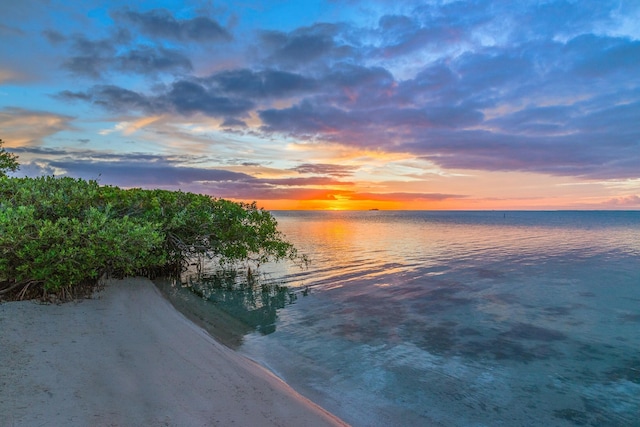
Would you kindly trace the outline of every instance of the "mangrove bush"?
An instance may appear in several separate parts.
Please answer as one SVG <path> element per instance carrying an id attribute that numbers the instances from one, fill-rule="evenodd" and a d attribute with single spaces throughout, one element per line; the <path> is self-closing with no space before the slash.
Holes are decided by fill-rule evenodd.
<path id="1" fill-rule="evenodd" d="M 4 142 L 1 138 L 0 141 L 0 177 L 6 176 L 6 172 L 9 171 L 14 172 L 19 169 L 19 164 L 17 160 L 17 156 L 14 154 L 8 152 L 3 148 Z"/>
<path id="2" fill-rule="evenodd" d="M 270 213 L 251 204 L 233 202 L 204 195 L 178 191 L 129 189 L 100 185 L 96 182 L 63 177 L 13 178 L 0 175 L 0 295 L 23 296 L 29 287 L 42 290 L 46 294 L 73 294 L 74 288 L 80 285 L 95 283 L 103 274 L 152 276 L 160 274 L 179 273 L 188 263 L 209 258 L 226 265 L 245 262 L 259 264 L 267 261 L 299 258 L 295 248 L 287 242 L 277 228 L 277 222 Z"/>

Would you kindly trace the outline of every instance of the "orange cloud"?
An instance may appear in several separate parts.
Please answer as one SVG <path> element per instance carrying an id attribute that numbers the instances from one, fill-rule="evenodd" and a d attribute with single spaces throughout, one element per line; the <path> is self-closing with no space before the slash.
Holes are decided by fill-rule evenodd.
<path id="1" fill-rule="evenodd" d="M 69 116 L 45 112 L 15 108 L 5 108 L 0 111 L 0 127 L 3 133 L 2 138 L 5 142 L 7 147 L 16 147 L 28 145 L 40 144 L 43 138 L 52 135 L 61 131 L 71 129 L 70 123 L 73 118 Z"/>

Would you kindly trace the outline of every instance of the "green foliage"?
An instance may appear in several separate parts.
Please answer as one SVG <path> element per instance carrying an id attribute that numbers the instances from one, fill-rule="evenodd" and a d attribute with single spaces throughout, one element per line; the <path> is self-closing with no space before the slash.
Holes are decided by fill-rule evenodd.
<path id="1" fill-rule="evenodd" d="M 43 284 L 45 290 L 54 290 L 96 278 L 104 272 L 110 270 L 131 274 L 149 264 L 159 264 L 163 261 L 162 257 L 153 254 L 153 249 L 162 243 L 162 235 L 151 225 L 137 223 L 128 218 L 113 219 L 109 213 L 93 208 L 89 208 L 84 219 L 63 217 L 54 220 L 37 218 L 36 211 L 33 207 L 20 206 L 19 208 L 9 208 L 0 212 L 0 270 L 11 276 L 18 282 L 38 282 Z"/>
<path id="2" fill-rule="evenodd" d="M 17 161 L 17 156 L 11 153 L 6 152 L 6 150 L 2 147 L 5 142 L 0 139 L 0 177 L 6 176 L 6 172 L 10 171 L 14 172 L 19 169 L 19 164 Z"/>
<path id="3" fill-rule="evenodd" d="M 177 271 L 196 258 L 214 258 L 224 264 L 243 262 L 259 263 L 286 258 L 297 259 L 296 249 L 282 238 L 272 215 L 253 204 L 242 204 L 191 193 L 135 189 L 125 190 L 79 179 L 46 177 L 32 178 L 14 178 L 0 177 L 0 293 L 18 284 L 38 283 L 47 291 L 56 291 L 89 281 L 94 281 L 104 273 L 124 275 Z"/>

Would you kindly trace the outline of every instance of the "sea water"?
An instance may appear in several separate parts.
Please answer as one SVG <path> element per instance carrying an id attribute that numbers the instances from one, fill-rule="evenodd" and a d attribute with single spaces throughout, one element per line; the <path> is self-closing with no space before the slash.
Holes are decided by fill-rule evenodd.
<path id="1" fill-rule="evenodd" d="M 306 269 L 292 263 L 267 264 L 251 274 L 261 283 L 260 291 L 223 296 L 220 287 L 205 293 L 211 305 L 237 317 L 246 326 L 235 348 L 269 368 L 297 390 L 354 426 L 640 426 L 640 212 L 456 212 L 364 211 L 274 212 L 282 233 L 312 260 Z"/>

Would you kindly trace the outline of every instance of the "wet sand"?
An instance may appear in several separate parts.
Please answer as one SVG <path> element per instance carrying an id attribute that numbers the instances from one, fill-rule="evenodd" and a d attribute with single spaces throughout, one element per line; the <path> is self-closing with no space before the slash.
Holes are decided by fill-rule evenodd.
<path id="1" fill-rule="evenodd" d="M 91 299 L 60 305 L 42 305 L 32 302 L 16 302 L 0 304 L 0 423 L 4 426 L 218 426 L 342 426 L 346 424 L 299 394 L 264 368 L 222 345 L 172 307 L 151 282 L 145 279 L 109 280 L 104 290 Z"/>

